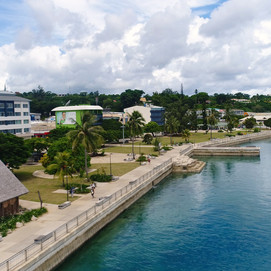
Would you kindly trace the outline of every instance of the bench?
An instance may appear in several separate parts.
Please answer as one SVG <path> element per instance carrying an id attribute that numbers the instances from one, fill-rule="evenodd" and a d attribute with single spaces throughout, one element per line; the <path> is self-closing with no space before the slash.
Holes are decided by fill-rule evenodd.
<path id="1" fill-rule="evenodd" d="M 59 210 L 60 209 L 63 209 L 71 205 L 71 202 L 69 201 L 67 201 L 63 203 L 58 205 Z"/>
<path id="2" fill-rule="evenodd" d="M 34 242 L 38 244 L 42 243 L 49 239 L 53 236 L 53 235 L 52 231 L 51 233 L 45 235 L 41 235 L 34 239 Z"/>

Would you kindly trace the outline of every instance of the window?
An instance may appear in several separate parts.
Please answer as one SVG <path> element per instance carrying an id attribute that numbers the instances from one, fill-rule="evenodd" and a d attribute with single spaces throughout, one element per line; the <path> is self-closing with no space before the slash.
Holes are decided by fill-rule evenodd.
<path id="1" fill-rule="evenodd" d="M 15 133 L 22 133 L 22 129 L 15 129 Z"/>
<path id="2" fill-rule="evenodd" d="M 21 108 L 21 104 L 14 104 L 14 107 L 17 108 Z"/>
<path id="3" fill-rule="evenodd" d="M 28 116 L 30 114 L 27 112 L 23 112 L 23 116 Z"/>
<path id="4" fill-rule="evenodd" d="M 28 104 L 23 104 L 23 108 L 28 108 Z"/>
<path id="5" fill-rule="evenodd" d="M 5 112 L 0 112 L 0 116 L 5 116 Z"/>
<path id="6" fill-rule="evenodd" d="M 28 128 L 24 128 L 24 132 L 29 132 L 31 130 Z"/>
<path id="7" fill-rule="evenodd" d="M 15 116 L 21 116 L 21 112 L 15 112 Z"/>
<path id="8" fill-rule="evenodd" d="M 21 124 L 23 122 L 20 120 L 15 120 L 15 124 Z"/>
<path id="9" fill-rule="evenodd" d="M 7 108 L 10 109 L 14 108 L 14 104 L 10 102 L 7 102 L 6 105 Z"/>
<path id="10" fill-rule="evenodd" d="M 24 120 L 24 124 L 28 124 L 29 122 L 29 120 Z"/>
<path id="11" fill-rule="evenodd" d="M 6 116 L 14 116 L 14 112 L 6 112 Z"/>
<path id="12" fill-rule="evenodd" d="M 1 102 L 0 103 L 0 108 L 5 108 L 5 103 Z"/>
<path id="13" fill-rule="evenodd" d="M 5 125 L 6 124 L 7 125 L 11 125 L 15 124 L 15 120 L 9 120 L 11 121 L 6 121 Z"/>
<path id="14" fill-rule="evenodd" d="M 0 121 L 0 125 L 5 125 L 5 121 Z"/>

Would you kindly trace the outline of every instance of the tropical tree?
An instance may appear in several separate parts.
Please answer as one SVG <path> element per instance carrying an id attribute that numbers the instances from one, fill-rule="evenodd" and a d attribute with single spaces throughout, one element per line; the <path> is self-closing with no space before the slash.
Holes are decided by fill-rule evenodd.
<path id="1" fill-rule="evenodd" d="M 58 175 L 60 180 L 62 180 L 63 187 L 65 186 L 64 181 L 64 176 L 68 174 L 71 174 L 71 170 L 70 169 L 72 165 L 71 166 L 70 159 L 70 154 L 66 151 L 62 152 L 58 152 L 54 159 L 55 163 L 51 164 L 47 167 L 47 170 L 50 172 L 54 171 L 56 176 L 57 175 Z"/>
<path id="2" fill-rule="evenodd" d="M 168 132 L 170 135 L 170 143 L 172 146 L 172 136 L 173 134 L 178 132 L 179 124 L 180 126 L 178 119 L 175 117 L 171 115 L 172 116 L 169 116 L 166 120 L 165 128 L 166 132 Z"/>
<path id="3" fill-rule="evenodd" d="M 266 120 L 264 120 L 264 125 L 270 128 L 271 126 L 271 118 L 270 118 Z"/>
<path id="4" fill-rule="evenodd" d="M 86 177 L 89 181 L 88 174 L 87 157 L 89 152 L 95 152 L 100 145 L 101 145 L 103 141 L 102 132 L 104 131 L 102 127 L 100 126 L 94 126 L 95 122 L 95 116 L 90 114 L 89 112 L 86 112 L 80 116 L 80 122 L 73 120 L 76 126 L 76 128 L 67 134 L 69 138 L 73 141 L 72 146 L 73 150 L 77 148 L 81 145 L 83 145 L 85 154 L 85 167 Z"/>
<path id="5" fill-rule="evenodd" d="M 155 122 L 153 121 L 151 121 L 144 126 L 144 131 L 147 133 L 152 133 L 153 138 L 154 137 L 154 133 L 156 132 L 160 132 L 161 131 L 161 127 Z"/>
<path id="6" fill-rule="evenodd" d="M 143 117 L 140 112 L 134 110 L 132 114 L 128 114 L 129 120 L 127 123 L 127 126 L 129 130 L 130 134 L 130 135 L 132 138 L 132 149 L 133 159 L 135 159 L 134 145 L 135 137 L 143 133 L 143 128 L 145 119 Z"/>
<path id="7" fill-rule="evenodd" d="M 256 124 L 256 119 L 252 117 L 251 118 L 247 118 L 243 123 L 246 127 L 248 129 L 252 129 Z"/>
<path id="8" fill-rule="evenodd" d="M 189 130 L 190 129 L 186 129 L 182 131 L 181 135 L 185 140 L 185 142 L 189 142 L 189 137 L 190 139 L 191 134 Z"/>
<path id="9" fill-rule="evenodd" d="M 208 120 L 208 124 L 210 125 L 211 130 L 211 134 L 210 138 L 212 139 L 212 134 L 213 126 L 214 126 L 216 125 L 218 121 L 214 113 L 213 113 L 206 119 Z"/>
<path id="10" fill-rule="evenodd" d="M 30 156 L 29 148 L 25 145 L 24 139 L 8 133 L 9 134 L 0 133 L 0 160 L 10 168 L 12 169 L 13 168 L 18 169 L 20 165 L 26 162 L 28 157 Z M 1 176 L 0 179 L 1 181 Z"/>

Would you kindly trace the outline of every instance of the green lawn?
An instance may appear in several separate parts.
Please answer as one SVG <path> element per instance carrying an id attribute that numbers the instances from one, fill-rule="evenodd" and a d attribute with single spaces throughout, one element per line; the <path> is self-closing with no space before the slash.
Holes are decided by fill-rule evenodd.
<path id="1" fill-rule="evenodd" d="M 57 176 L 53 179 L 48 179 L 35 177 L 32 175 L 34 171 L 43 169 L 43 166 L 31 165 L 23 165 L 17 170 L 13 170 L 18 179 L 26 186 L 29 191 L 29 193 L 20 197 L 21 199 L 39 202 L 39 199 L 37 191 L 40 191 L 41 197 L 44 203 L 60 204 L 67 200 L 67 194 L 51 193 L 58 189 L 63 189 L 62 183 Z M 112 163 L 112 174 L 116 176 L 121 176 L 139 166 L 139 163 Z M 97 171 L 90 173 L 90 175 L 98 172 L 102 173 L 104 170 L 108 175 L 110 172 L 110 164 L 95 164 L 91 166 L 91 169 L 97 169 Z M 80 183 L 87 183 L 83 181 L 85 178 L 76 177 L 70 178 L 69 176 L 68 180 L 69 182 Z M 69 197 L 69 200 L 73 201 L 79 198 L 75 196 L 72 198 Z"/>
<path id="2" fill-rule="evenodd" d="M 104 149 L 105 152 L 118 153 L 132 153 L 132 146 L 115 146 L 113 147 L 109 147 Z M 154 152 L 153 147 L 141 147 L 138 145 L 137 144 L 134 148 L 135 154 L 142 154 L 140 153 L 149 154 L 159 154 L 156 152 Z"/>

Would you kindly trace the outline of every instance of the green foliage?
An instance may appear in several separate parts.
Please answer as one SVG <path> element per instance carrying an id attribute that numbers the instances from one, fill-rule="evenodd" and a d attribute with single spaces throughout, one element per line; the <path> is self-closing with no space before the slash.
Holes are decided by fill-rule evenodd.
<path id="1" fill-rule="evenodd" d="M 154 133 L 159 132 L 161 131 L 161 127 L 155 122 L 153 121 L 151 121 L 145 125 L 144 128 L 145 133 L 152 133 L 152 136 L 154 136 Z"/>
<path id="2" fill-rule="evenodd" d="M 139 103 L 141 97 L 144 93 L 144 91 L 140 90 L 134 90 L 128 89 L 124 91 L 126 92 L 121 93 L 120 98 L 121 103 L 122 107 L 122 111 L 125 108 L 133 106 Z"/>
<path id="3" fill-rule="evenodd" d="M 48 137 L 51 143 L 52 142 L 53 142 L 62 138 L 66 136 L 66 134 L 70 131 L 74 129 L 72 128 L 70 128 L 66 126 L 61 126 L 61 127 L 51 130 Z"/>
<path id="4" fill-rule="evenodd" d="M 0 133 L 0 159 L 4 164 L 8 164 L 9 169 L 10 168 L 19 168 L 19 166 L 26 162 L 27 158 L 30 156 L 30 152 L 28 147 L 26 146 L 23 138 L 19 137 L 16 136 L 12 134 L 8 134 Z"/>
<path id="5" fill-rule="evenodd" d="M 252 129 L 256 124 L 256 119 L 252 117 L 251 118 L 247 118 L 243 123 L 247 129 Z"/>
<path id="6" fill-rule="evenodd" d="M 89 191 L 91 190 L 86 188 L 90 186 L 89 185 L 76 183 L 70 183 L 67 185 L 66 183 L 65 188 L 65 190 L 69 190 L 69 192 L 71 188 L 77 188 L 74 191 L 74 193 L 80 193 L 82 194 L 91 192 Z"/>
<path id="7" fill-rule="evenodd" d="M 240 130 L 239 132 L 238 130 L 237 135 L 243 135 L 243 134 Z"/>
<path id="8" fill-rule="evenodd" d="M 90 176 L 90 179 L 94 182 L 110 182 L 112 180 L 112 176 L 104 174 L 105 173 L 101 174 L 97 173 L 99 174 L 94 174 Z"/>
<path id="9" fill-rule="evenodd" d="M 142 142 L 143 142 L 149 145 L 152 143 L 153 137 L 151 134 L 145 134 Z"/>
<path id="10" fill-rule="evenodd" d="M 268 127 L 271 127 L 271 118 L 268 119 L 264 121 L 264 125 Z"/>
<path id="11" fill-rule="evenodd" d="M 19 222 L 26 223 L 30 221 L 31 221 L 32 216 L 38 217 L 47 212 L 47 209 L 45 208 L 39 208 L 41 209 L 36 209 L 29 211 L 25 212 L 22 214 L 18 214 L 11 216 L 5 217 L 1 217 L 0 220 L 0 232 L 3 237 L 5 237 L 6 236 L 9 229 L 11 229 L 11 230 L 16 228 L 16 223 Z"/>
<path id="12" fill-rule="evenodd" d="M 233 134 L 228 133 L 224 136 L 231 137 L 235 137 L 235 135 Z"/>
<path id="13" fill-rule="evenodd" d="M 153 147 L 154 151 L 160 151 L 160 140 L 157 138 L 155 138 L 154 143 L 154 149 Z"/>
<path id="14" fill-rule="evenodd" d="M 172 149 L 172 147 L 165 145 L 167 146 L 163 146 L 162 149 L 166 151 L 168 151 Z"/>
<path id="15" fill-rule="evenodd" d="M 139 162 L 143 162 L 147 161 L 147 159 L 145 155 L 141 154 L 136 161 Z"/>
<path id="16" fill-rule="evenodd" d="M 253 132 L 255 133 L 259 133 L 260 131 L 260 129 L 258 128 L 254 128 Z"/>

